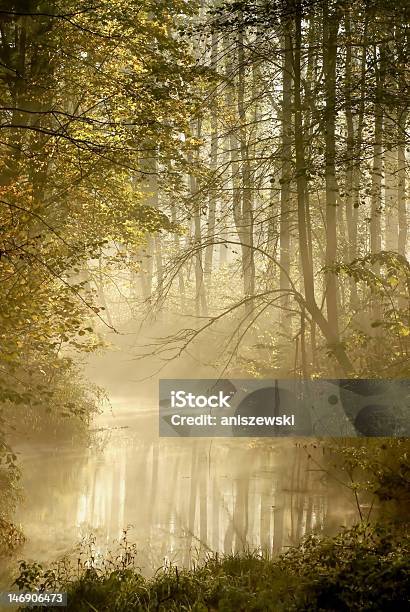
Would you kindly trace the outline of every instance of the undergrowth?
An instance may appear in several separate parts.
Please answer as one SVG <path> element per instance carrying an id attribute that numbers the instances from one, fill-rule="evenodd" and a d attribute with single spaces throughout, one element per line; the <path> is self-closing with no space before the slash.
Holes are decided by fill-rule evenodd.
<path id="1" fill-rule="evenodd" d="M 21 590 L 62 590 L 68 593 L 68 611 L 79 612 L 184 611 L 201 612 L 210 611 L 231 612 L 272 611 L 279 612 L 328 610 L 339 612 L 359 610 L 383 611 L 393 609 L 397 612 L 409 609 L 410 577 L 409 569 L 410 551 L 410 538 L 404 526 L 393 523 L 371 525 L 362 523 L 332 538 L 321 538 L 310 534 L 300 545 L 273 559 L 256 552 L 221 556 L 212 554 L 203 564 L 189 570 L 171 566 L 162 569 L 152 578 L 144 578 L 136 565 L 136 549 L 129 544 L 125 533 L 120 554 L 106 558 L 103 563 L 98 563 L 91 547 L 87 556 L 79 558 L 75 564 L 66 560 L 45 571 L 40 565 L 22 562 L 16 584 Z"/>

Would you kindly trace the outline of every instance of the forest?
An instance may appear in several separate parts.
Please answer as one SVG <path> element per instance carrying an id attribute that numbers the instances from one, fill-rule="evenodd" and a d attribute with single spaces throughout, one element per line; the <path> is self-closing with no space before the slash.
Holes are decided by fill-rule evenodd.
<path id="1" fill-rule="evenodd" d="M 403 0 L 0 0 L 0 581 L 2 590 L 10 588 L 69 591 L 69 610 L 369 610 L 408 609 L 410 482 L 408 404 L 405 429 L 390 438 L 363 428 L 357 438 L 276 440 L 267 438 L 220 441 L 214 447 L 191 440 L 160 441 L 143 406 L 156 404 L 158 378 L 200 378 L 401 381 L 408 389 L 410 334 L 409 198 L 410 6 Z M 80 539 L 73 514 L 88 532 L 115 523 L 116 534 L 125 530 L 119 553 L 95 565 L 95 549 L 73 569 L 50 569 L 57 539 L 63 554 Z M 144 532 L 163 521 L 165 533 L 157 567 L 171 555 L 177 523 L 185 535 L 182 558 L 153 577 L 139 573 L 140 560 L 124 519 L 132 505 L 132 519 Z M 66 512 L 46 553 L 38 556 L 33 543 L 53 504 Z M 96 487 L 102 456 L 120 467 Z M 139 417 L 130 451 L 119 450 Z M 61 538 L 66 528 L 76 534 L 66 547 Z M 194 562 L 188 547 L 200 548 L 200 561 Z M 131 472 L 144 500 L 131 491 Z M 70 474 L 58 471 L 59 455 Z M 99 419 L 118 414 L 109 425 Z M 38 516 L 26 509 L 30 498 Z M 94 481 L 93 503 L 87 491 Z M 251 488 L 258 477 L 262 491 Z M 223 474 L 225 462 L 235 472 Z M 172 475 L 176 490 L 167 491 Z M 258 536 L 250 538 L 253 522 Z"/>

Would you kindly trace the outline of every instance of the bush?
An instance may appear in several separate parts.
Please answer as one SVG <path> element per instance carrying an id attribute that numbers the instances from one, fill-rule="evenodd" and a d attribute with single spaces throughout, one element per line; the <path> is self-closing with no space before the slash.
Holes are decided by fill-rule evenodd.
<path id="1" fill-rule="evenodd" d="M 409 570 L 409 536 L 394 524 L 377 525 L 361 524 L 332 538 L 307 537 L 299 546 L 274 559 L 255 553 L 245 553 L 241 555 L 211 556 L 202 566 L 187 570 L 171 566 L 159 571 L 153 579 L 144 578 L 135 566 L 135 548 L 128 545 L 125 534 L 120 555 L 106 559 L 99 566 L 92 551 L 87 560 L 79 559 L 76 567 L 65 561 L 48 570 L 43 570 L 41 565 L 22 563 L 16 583 L 21 589 L 62 590 L 68 593 L 68 611 L 79 612 L 94 610 L 101 612 L 161 611 L 168 612 L 179 610 L 202 612 L 213 610 L 222 612 L 259 611 L 338 611 L 363 610 L 384 611 L 388 609 L 407 610 L 410 589 Z"/>
<path id="2" fill-rule="evenodd" d="M 3 407 L 3 419 L 9 430 L 18 432 L 18 440 L 24 437 L 32 441 L 37 440 L 41 441 L 72 440 L 79 442 L 89 439 L 89 425 L 93 417 L 100 412 L 105 398 L 104 392 L 95 385 L 91 384 L 82 376 L 80 368 L 74 365 L 70 359 L 55 360 L 54 369 L 43 367 L 42 379 L 36 378 L 30 381 L 30 386 L 33 390 L 27 400 L 17 405 L 9 400 Z M 15 442 L 13 434 L 9 433 L 11 444 Z"/>
<path id="3" fill-rule="evenodd" d="M 371 508 L 375 507 L 376 513 L 379 519 L 410 521 L 410 438 L 358 438 L 356 439 L 340 439 L 331 444 L 325 442 L 322 446 L 327 455 L 331 479 L 332 471 L 336 471 L 338 478 L 350 487 L 358 502 L 363 498 L 371 501 Z"/>
<path id="4" fill-rule="evenodd" d="M 24 542 L 24 537 L 21 531 L 11 520 L 13 514 L 20 497 L 20 492 L 18 483 L 20 476 L 20 472 L 16 464 L 16 456 L 10 447 L 6 442 L 0 430 L 0 490 L 2 497 L 2 501 L 0 511 L 0 556 L 2 559 L 6 558 L 17 548 Z"/>

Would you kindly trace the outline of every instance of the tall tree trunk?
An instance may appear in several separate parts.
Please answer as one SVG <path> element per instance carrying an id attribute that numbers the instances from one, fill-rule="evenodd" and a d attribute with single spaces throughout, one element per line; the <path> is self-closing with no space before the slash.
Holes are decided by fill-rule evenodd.
<path id="1" fill-rule="evenodd" d="M 295 7 L 295 43 L 293 53 L 294 85 L 294 122 L 295 144 L 296 170 L 297 198 L 299 246 L 303 277 L 306 307 L 321 330 L 329 346 L 345 373 L 353 372 L 353 367 L 333 328 L 326 319 L 316 303 L 313 270 L 313 264 L 309 250 L 307 227 L 306 198 L 306 164 L 305 160 L 302 115 L 301 86 L 301 69 L 302 17 L 301 0 L 296 0 Z"/>
<path id="2" fill-rule="evenodd" d="M 397 137 L 396 119 L 394 110 L 390 109 L 386 113 L 384 134 L 385 132 L 385 152 L 384 156 L 385 174 L 385 228 L 386 234 L 385 238 L 386 244 L 386 250 L 397 252 L 398 246 L 398 177 L 397 172 L 398 150 L 396 141 Z"/>
<path id="3" fill-rule="evenodd" d="M 203 267 L 202 238 L 200 209 L 199 204 L 195 202 L 194 213 L 194 235 L 195 257 L 195 312 L 196 316 L 207 316 L 207 303 L 205 289 Z M 195 195 L 197 191 L 196 180 L 194 176 L 190 175 L 190 184 L 191 194 Z"/>
<path id="4" fill-rule="evenodd" d="M 218 134 L 216 96 L 211 101 L 210 123 L 211 133 L 211 159 L 212 183 L 209 194 L 208 226 L 207 231 L 207 245 L 205 253 L 204 267 L 205 281 L 208 286 L 211 276 L 213 263 L 214 245 L 213 243 L 215 231 L 216 211 L 217 202 L 216 195 L 215 181 L 218 164 Z M 212 33 L 211 52 L 211 66 L 212 70 L 217 70 L 217 56 L 218 46 L 216 33 Z"/>
<path id="5" fill-rule="evenodd" d="M 189 178 L 190 190 L 193 203 L 194 235 L 195 261 L 195 313 L 197 317 L 204 316 L 208 316 L 208 308 L 205 291 L 203 263 L 201 217 L 201 209 L 200 204 L 197 200 L 197 181 L 194 175 L 190 174 Z M 196 128 L 196 135 L 199 140 L 201 133 L 201 124 L 198 120 Z"/>
<path id="6" fill-rule="evenodd" d="M 226 103 L 228 108 L 235 117 L 239 117 L 241 124 L 239 129 L 240 135 L 239 139 L 235 127 L 231 127 L 229 140 L 231 156 L 232 202 L 232 209 L 235 226 L 241 246 L 241 259 L 244 292 L 245 296 L 253 295 L 255 273 L 253 255 L 253 220 L 251 214 L 251 198 L 249 161 L 247 156 L 246 127 L 241 123 L 246 121 L 244 104 L 245 86 L 245 74 L 243 40 L 243 31 L 236 40 L 236 46 L 238 65 L 238 81 L 235 94 L 234 68 L 232 62 L 232 53 L 228 54 L 226 66 L 226 77 L 230 82 L 226 92 Z M 250 313 L 253 305 L 248 301 L 245 306 L 246 312 Z M 249 212 L 247 220 L 244 211 Z"/>
<path id="7" fill-rule="evenodd" d="M 364 121 L 366 77 L 366 62 L 368 15 L 366 10 L 363 35 L 361 40 L 362 48 L 360 63 L 360 88 L 358 116 L 353 114 L 352 92 L 355 86 L 352 77 L 352 67 L 357 63 L 352 53 L 351 7 L 347 6 L 345 14 L 346 48 L 345 77 L 345 105 L 347 136 L 347 166 L 345 183 L 346 199 L 346 218 L 348 242 L 348 262 L 353 261 L 357 256 L 358 228 L 358 216 L 360 201 L 360 166 L 362 143 L 362 136 Z M 350 282 L 350 305 L 354 312 L 359 308 L 359 300 L 356 281 L 351 277 Z M 357 116 L 357 121 L 353 119 Z"/>
<path id="8" fill-rule="evenodd" d="M 242 208 L 239 223 L 238 230 L 242 251 L 242 266 L 244 289 L 244 296 L 250 298 L 255 294 L 255 271 L 253 241 L 253 210 L 252 193 L 253 187 L 250 180 L 252 176 L 248 150 L 248 136 L 246 126 L 245 91 L 245 64 L 244 41 L 244 34 L 242 25 L 240 23 L 237 40 L 238 52 L 238 92 L 237 97 L 240 128 L 241 175 L 242 177 Z M 249 314 L 253 309 L 252 299 L 250 299 L 246 302 L 245 309 Z"/>
<path id="9" fill-rule="evenodd" d="M 297 204 L 299 239 L 299 244 L 305 294 L 306 301 L 311 306 L 316 303 L 315 296 L 313 270 L 313 263 L 310 256 L 307 231 L 306 192 L 306 165 L 305 160 L 302 115 L 301 86 L 301 22 L 302 18 L 300 0 L 296 0 L 295 25 L 295 43 L 293 57 L 294 83 L 294 128 L 296 171 Z"/>
<path id="10" fill-rule="evenodd" d="M 381 223 L 382 201 L 382 172 L 383 168 L 382 151 L 383 125 L 383 110 L 381 102 L 383 82 L 383 71 L 384 73 L 383 61 L 380 62 L 380 68 L 377 64 L 376 49 L 374 55 L 375 66 L 376 86 L 374 109 L 374 132 L 373 155 L 372 180 L 371 187 L 371 207 L 370 230 L 370 250 L 373 255 L 380 253 L 382 245 L 381 240 Z M 371 301 L 371 318 L 375 321 L 379 320 L 381 316 L 380 300 L 376 294 Z M 377 275 L 380 271 L 380 264 L 376 262 L 372 268 Z M 381 331 L 377 326 L 374 330 L 375 335 Z"/>
<path id="11" fill-rule="evenodd" d="M 407 236 L 408 236 L 406 186 L 406 154 L 405 150 L 406 142 L 406 133 L 407 111 L 403 109 L 399 112 L 398 127 L 397 167 L 398 193 L 398 253 L 404 257 L 406 256 Z"/>
<path id="12" fill-rule="evenodd" d="M 378 254 L 381 250 L 381 212 L 382 206 L 381 199 L 382 177 L 382 140 L 383 118 L 383 111 L 380 102 L 380 97 L 382 94 L 382 87 L 380 71 L 378 69 L 376 77 L 377 81 L 375 106 L 374 111 L 374 132 L 373 155 L 372 181 L 371 188 L 371 210 L 370 233 L 370 249 L 372 254 Z"/>
<path id="13" fill-rule="evenodd" d="M 337 36 L 339 24 L 339 14 L 330 14 L 327 0 L 324 5 L 323 24 L 323 55 L 326 103 L 325 112 L 325 170 L 326 192 L 326 299 L 328 324 L 334 329 L 335 342 L 339 341 L 338 298 L 337 275 L 329 269 L 336 263 L 337 253 L 336 176 L 335 159 L 336 153 L 335 130 L 336 100 L 336 68 L 337 46 Z"/>
<path id="14" fill-rule="evenodd" d="M 153 209 L 159 209 L 159 195 L 158 172 L 158 165 L 157 152 L 154 148 L 154 157 L 150 158 L 147 164 L 149 173 L 148 178 L 148 190 L 149 194 L 148 203 Z M 156 292 L 161 297 L 163 289 L 163 270 L 162 251 L 161 238 L 159 234 L 155 234 L 152 239 L 153 254 L 155 263 L 156 279 Z"/>
<path id="15" fill-rule="evenodd" d="M 280 305 L 285 309 L 281 314 L 281 324 L 282 332 L 289 336 L 291 332 L 291 321 L 288 310 L 290 305 L 290 297 L 288 292 L 290 288 L 289 280 L 290 276 L 290 198 L 292 142 L 292 92 L 292 57 L 290 27 L 288 20 L 284 25 L 285 33 L 282 43 L 284 47 L 283 58 L 282 107 L 281 116 L 281 128 L 282 150 L 281 155 L 280 228 L 279 233 L 280 255 L 280 289 L 284 295 Z"/>

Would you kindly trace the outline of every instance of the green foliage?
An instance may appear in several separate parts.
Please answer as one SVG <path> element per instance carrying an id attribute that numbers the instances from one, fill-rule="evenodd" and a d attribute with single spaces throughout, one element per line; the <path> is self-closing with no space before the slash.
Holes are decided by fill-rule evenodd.
<path id="1" fill-rule="evenodd" d="M 182 143 L 178 135 L 189 132 L 188 117 L 197 104 L 191 85 L 197 78 L 186 46 L 172 36 L 173 24 L 189 11 L 183 2 L 141 2 L 105 1 L 94 4 L 64 0 L 38 3 L 30 0 L 22 13 L 18 3 L 9 3 L 5 10 L 0 49 L 2 143 L 0 149 L 2 168 L 0 175 L 0 280 L 3 286 L 0 301 L 0 400 L 20 401 L 14 382 L 28 369 L 39 368 L 41 361 L 53 362 L 60 348 L 68 346 L 85 351 L 96 344 L 92 339 L 89 318 L 101 315 L 91 280 L 76 276 L 86 271 L 88 260 L 101 257 L 116 242 L 134 251 L 143 243 L 146 232 L 175 229 L 166 214 L 147 204 L 146 177 L 152 175 L 151 161 L 156 158 L 164 175 L 168 164 L 180 165 L 189 137 Z"/>
<path id="2" fill-rule="evenodd" d="M 346 341 L 349 351 L 355 359 L 358 377 L 385 378 L 406 378 L 409 374 L 410 324 L 410 267 L 408 261 L 402 256 L 394 252 L 384 251 L 356 259 L 348 264 L 337 264 L 333 269 L 339 275 L 346 275 L 355 281 L 358 286 L 362 286 L 370 311 L 370 316 L 366 317 L 366 326 L 361 320 L 359 326 L 351 325 L 351 331 Z"/>
<path id="3" fill-rule="evenodd" d="M 4 404 L 3 411 L 5 426 L 11 441 L 36 440 L 51 441 L 70 439 L 79 442 L 88 440 L 88 426 L 92 418 L 101 410 L 105 397 L 103 391 L 83 378 L 79 366 L 75 366 L 70 359 L 60 359 L 51 364 L 43 364 L 41 370 L 40 377 L 32 376 L 26 381 L 27 385 L 31 390 L 26 401 L 20 401 L 16 407 L 16 401 L 9 401 Z"/>
<path id="4" fill-rule="evenodd" d="M 360 524 L 350 530 L 343 532 L 334 538 L 321 540 L 314 536 L 308 537 L 300 547 L 290 550 L 280 561 L 280 566 L 292 570 L 300 579 L 296 593 L 294 608 L 289 609 L 302 610 L 385 610 L 392 606 L 399 610 L 406 610 L 410 581 L 409 563 L 410 559 L 410 539 L 403 525 L 375 525 Z"/>
<path id="5" fill-rule="evenodd" d="M 394 252 L 386 251 L 381 252 L 356 259 L 350 263 L 346 264 L 338 264 L 332 268 L 337 274 L 343 273 L 351 277 L 357 282 L 363 281 L 371 291 L 383 295 L 389 295 L 398 288 L 407 293 L 410 288 L 410 265 L 406 258 Z"/>
<path id="6" fill-rule="evenodd" d="M 158 173 L 165 185 L 169 166 L 179 176 L 189 145 L 189 117 L 198 107 L 198 98 L 192 87 L 198 77 L 186 45 L 172 35 L 176 26 L 192 10 L 182 2 L 105 0 L 98 2 L 59 0 L 55 2 L 28 0 L 23 6 L 18 2 L 3 3 L 0 49 L 0 116 L 2 132 L 0 147 L 0 284 L 0 434 L 5 440 L 28 434 L 71 437 L 84 434 L 85 426 L 98 408 L 99 392 L 86 386 L 66 355 L 91 351 L 102 344 L 94 332 L 96 320 L 107 323 L 98 293 L 98 283 L 89 272 L 89 262 L 103 259 L 116 262 L 118 249 L 133 254 L 144 242 L 147 232 L 177 230 L 167 215 L 148 203 L 149 177 Z M 158 172 L 152 169 L 152 158 L 158 163 Z"/>
<path id="7" fill-rule="evenodd" d="M 98 567 L 92 550 L 88 560 L 80 559 L 76 567 L 61 563 L 54 568 L 45 570 L 39 565 L 22 562 L 16 583 L 21 589 L 63 589 L 68 591 L 68 609 L 78 612 L 92 610 L 119 612 L 160 610 L 165 611 L 187 610 L 194 611 L 218 610 L 222 612 L 257 611 L 386 610 L 390 604 L 398 610 L 405 610 L 409 586 L 410 538 L 393 524 L 371 526 L 362 524 L 333 538 L 308 537 L 297 547 L 277 558 L 271 559 L 257 553 L 245 553 L 240 555 L 212 556 L 202 566 L 187 570 L 169 567 L 159 571 L 153 579 L 144 578 L 135 566 L 135 551 L 124 538 L 121 553 Z"/>
<path id="8" fill-rule="evenodd" d="M 410 440 L 406 438 L 382 438 L 380 439 L 342 439 L 333 443 L 323 443 L 324 452 L 326 453 L 330 467 L 349 486 L 359 502 L 361 495 L 372 498 L 371 509 L 381 517 L 397 520 L 410 521 Z M 330 472 L 328 478 L 333 478 Z"/>
<path id="9" fill-rule="evenodd" d="M 0 513 L 0 557 L 5 558 L 24 541 L 24 536 L 18 527 L 13 523 L 11 519 L 17 503 L 20 498 L 19 484 L 20 472 L 16 464 L 17 458 L 11 448 L 6 442 L 0 428 L 0 490 L 2 499 Z"/>
<path id="10" fill-rule="evenodd" d="M 0 516 L 0 554 L 2 558 L 3 558 L 12 553 L 22 544 L 24 543 L 25 539 L 24 535 L 20 529 L 14 524 L 8 520 Z"/>

